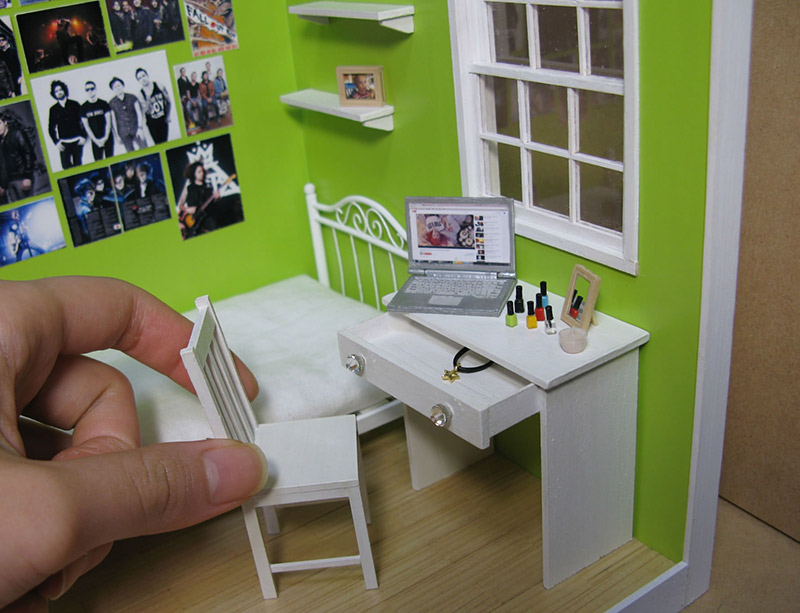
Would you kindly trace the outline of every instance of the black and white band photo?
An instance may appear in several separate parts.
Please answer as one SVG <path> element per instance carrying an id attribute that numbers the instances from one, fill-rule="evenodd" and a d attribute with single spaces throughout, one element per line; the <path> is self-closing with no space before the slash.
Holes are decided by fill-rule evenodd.
<path id="1" fill-rule="evenodd" d="M 107 62 L 87 68 L 77 69 L 31 80 L 31 89 L 35 101 L 40 124 L 46 132 L 44 136 L 45 148 L 53 173 L 119 155 L 149 148 L 181 137 L 181 133 L 166 54 L 163 50 L 151 53 Z"/>

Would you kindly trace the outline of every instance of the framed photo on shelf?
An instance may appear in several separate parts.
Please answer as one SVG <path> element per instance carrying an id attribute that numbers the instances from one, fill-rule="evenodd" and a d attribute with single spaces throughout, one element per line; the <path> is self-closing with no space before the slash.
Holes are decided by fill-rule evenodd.
<path id="1" fill-rule="evenodd" d="M 384 91 L 383 70 L 382 66 L 338 66 L 337 71 L 337 79 L 340 102 L 340 106 L 382 106 L 385 100 Z"/>

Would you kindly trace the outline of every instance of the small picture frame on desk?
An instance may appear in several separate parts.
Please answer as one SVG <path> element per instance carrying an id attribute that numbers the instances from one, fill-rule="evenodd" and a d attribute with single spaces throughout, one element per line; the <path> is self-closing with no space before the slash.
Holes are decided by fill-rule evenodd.
<path id="1" fill-rule="evenodd" d="M 382 66 L 339 66 L 337 70 L 337 80 L 340 102 L 340 106 L 383 106 L 385 101 L 384 90 L 383 70 Z"/>

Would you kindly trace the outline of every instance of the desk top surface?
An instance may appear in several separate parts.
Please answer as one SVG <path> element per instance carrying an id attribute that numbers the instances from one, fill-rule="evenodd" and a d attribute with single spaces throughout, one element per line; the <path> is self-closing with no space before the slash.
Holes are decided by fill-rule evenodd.
<path id="1" fill-rule="evenodd" d="M 512 328 L 505 325 L 505 310 L 500 316 L 493 317 L 411 313 L 386 313 L 382 317 L 406 317 L 449 339 L 461 344 L 545 389 L 550 389 L 644 344 L 649 340 L 649 332 L 599 312 L 594 312 L 597 323 L 589 328 L 587 349 L 577 354 L 568 354 L 561 349 L 557 334 L 547 335 L 541 322 L 535 330 L 526 328 L 526 314 L 518 314 L 518 325 Z M 548 293 L 555 317 L 556 328 L 559 332 L 568 326 L 559 319 L 563 303 L 563 297 Z M 539 288 L 519 280 L 526 301 L 534 297 Z"/>

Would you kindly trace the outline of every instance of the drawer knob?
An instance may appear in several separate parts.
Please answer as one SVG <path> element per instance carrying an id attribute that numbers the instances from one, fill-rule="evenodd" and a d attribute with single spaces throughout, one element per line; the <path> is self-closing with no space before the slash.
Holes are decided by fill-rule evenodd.
<path id="1" fill-rule="evenodd" d="M 431 410 L 430 420 L 436 427 L 446 427 L 452 418 L 452 410 L 446 405 L 440 403 L 433 406 Z"/>
<path id="2" fill-rule="evenodd" d="M 359 355 L 355 354 L 351 354 L 347 356 L 345 362 L 345 366 L 350 372 L 359 376 L 363 374 L 365 366 L 365 362 L 363 357 Z"/>

